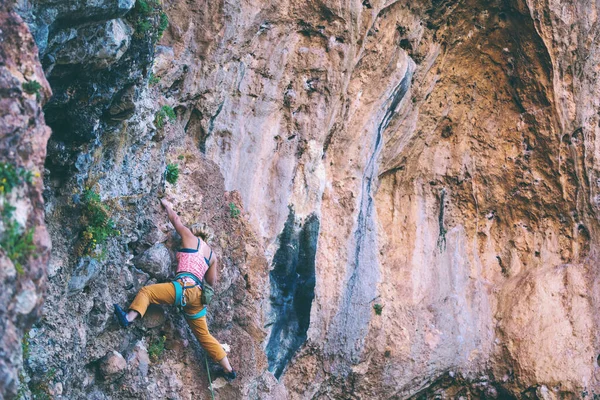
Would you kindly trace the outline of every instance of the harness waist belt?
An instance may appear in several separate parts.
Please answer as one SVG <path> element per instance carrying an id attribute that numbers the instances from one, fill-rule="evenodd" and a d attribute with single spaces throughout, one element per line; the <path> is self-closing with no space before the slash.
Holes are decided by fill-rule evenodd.
<path id="1" fill-rule="evenodd" d="M 173 283 L 175 290 L 175 300 L 174 305 L 175 305 L 181 308 L 183 312 L 186 319 L 191 320 L 198 319 L 205 316 L 207 311 L 206 305 L 202 310 L 195 314 L 190 314 L 186 313 L 183 309 L 186 305 L 184 295 L 184 290 L 186 289 L 195 287 L 196 286 L 183 286 L 179 281 L 175 280 L 171 282 Z M 188 275 L 196 281 L 198 279 L 192 274 L 183 273 L 177 275 L 177 279 L 184 275 Z"/>

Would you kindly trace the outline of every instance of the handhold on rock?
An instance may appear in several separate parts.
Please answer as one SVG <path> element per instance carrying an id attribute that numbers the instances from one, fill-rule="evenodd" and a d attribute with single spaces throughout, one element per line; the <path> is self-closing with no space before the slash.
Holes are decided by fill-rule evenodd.
<path id="1" fill-rule="evenodd" d="M 123 356 L 118 352 L 113 350 L 107 354 L 101 359 L 99 367 L 101 375 L 108 381 L 113 381 L 117 379 L 122 376 L 125 372 L 127 364 Z"/>
<path id="2" fill-rule="evenodd" d="M 73 271 L 73 275 L 70 280 L 68 284 L 68 294 L 71 295 L 75 294 L 84 289 L 88 282 L 94 278 L 99 272 L 101 264 L 96 260 L 90 257 L 81 257 L 78 264 Z"/>
<path id="3" fill-rule="evenodd" d="M 171 274 L 171 256 L 167 247 L 163 243 L 158 243 L 145 251 L 134 263 L 136 267 L 146 272 L 157 279 L 167 279 Z"/>

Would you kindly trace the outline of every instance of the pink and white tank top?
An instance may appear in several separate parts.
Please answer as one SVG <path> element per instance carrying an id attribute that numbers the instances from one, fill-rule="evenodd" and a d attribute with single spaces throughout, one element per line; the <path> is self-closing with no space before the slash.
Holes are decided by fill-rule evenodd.
<path id="1" fill-rule="evenodd" d="M 178 262 L 177 273 L 186 272 L 195 275 L 198 279 L 203 280 L 205 274 L 209 267 L 212 256 L 212 249 L 208 260 L 199 252 L 200 243 L 200 239 L 198 239 L 198 245 L 195 250 L 186 248 L 179 249 L 176 255 Z"/>

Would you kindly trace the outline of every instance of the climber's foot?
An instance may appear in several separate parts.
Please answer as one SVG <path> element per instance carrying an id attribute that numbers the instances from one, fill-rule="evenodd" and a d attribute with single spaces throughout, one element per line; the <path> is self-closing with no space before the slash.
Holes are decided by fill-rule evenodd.
<path id="1" fill-rule="evenodd" d="M 225 379 L 229 382 L 234 381 L 232 380 L 236 379 L 237 375 L 236 371 L 232 369 L 231 372 L 225 372 L 224 370 L 224 375 Z"/>
<path id="2" fill-rule="evenodd" d="M 213 371 L 214 376 L 217 377 L 221 377 L 225 378 L 229 383 L 235 379 L 236 379 L 237 375 L 236 371 L 232 369 L 231 372 L 227 372 L 223 367 L 219 366 L 220 367 L 216 367 Z"/>
<path id="3" fill-rule="evenodd" d="M 121 327 L 126 328 L 131 324 L 127 318 L 127 314 L 118 304 L 114 304 L 114 313 Z"/>

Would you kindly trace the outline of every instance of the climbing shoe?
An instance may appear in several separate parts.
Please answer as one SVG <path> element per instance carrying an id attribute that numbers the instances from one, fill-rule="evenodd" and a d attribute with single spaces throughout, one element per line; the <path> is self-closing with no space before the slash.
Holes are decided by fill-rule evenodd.
<path id="1" fill-rule="evenodd" d="M 224 375 L 225 379 L 229 382 L 234 381 L 232 380 L 236 379 L 237 375 L 236 371 L 232 369 L 232 371 L 228 373 L 224 371 Z"/>
<path id="2" fill-rule="evenodd" d="M 225 378 L 229 383 L 235 379 L 236 379 L 237 375 L 236 371 L 232 369 L 232 371 L 230 372 L 226 372 L 222 367 L 218 366 L 212 371 L 212 375 L 216 377 L 216 378 L 221 377 Z"/>
<path id="3" fill-rule="evenodd" d="M 114 304 L 114 313 L 117 319 L 117 320 L 121 327 L 126 328 L 132 323 L 127 320 L 127 314 L 118 304 Z"/>

